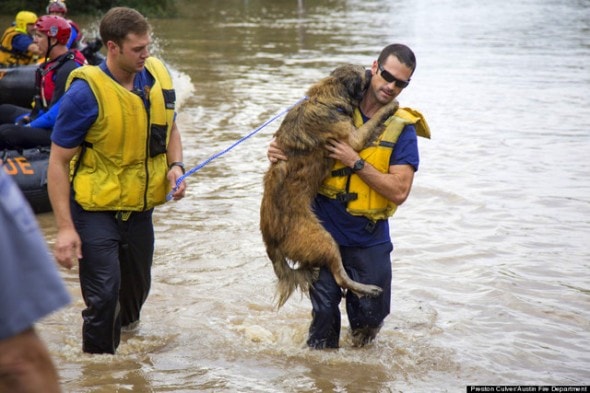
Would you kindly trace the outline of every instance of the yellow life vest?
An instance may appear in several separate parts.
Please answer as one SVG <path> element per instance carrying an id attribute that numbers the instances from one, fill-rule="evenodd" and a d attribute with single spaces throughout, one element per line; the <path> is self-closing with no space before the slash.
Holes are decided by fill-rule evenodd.
<path id="1" fill-rule="evenodd" d="M 166 195 L 170 188 L 167 178 L 168 169 L 166 152 L 174 119 L 175 95 L 170 75 L 162 62 L 154 58 L 148 58 L 145 64 L 146 69 L 154 76 L 155 84 L 146 92 L 150 102 L 150 110 L 148 115 L 141 97 L 128 90 L 115 81 L 98 66 L 83 66 L 72 71 L 68 79 L 67 87 L 76 79 L 83 79 L 88 83 L 98 102 L 98 115 L 96 120 L 88 131 L 80 153 L 71 161 L 71 178 L 76 200 L 85 210 L 96 211 L 110 210 L 119 211 L 144 211 L 166 201 Z"/>
<path id="2" fill-rule="evenodd" d="M 15 37 L 23 33 L 19 31 L 14 26 L 10 26 L 4 33 L 0 41 L 0 65 L 12 66 L 32 64 L 36 62 L 36 56 L 29 51 L 25 53 L 16 52 L 12 46 L 12 42 Z"/>
<path id="3" fill-rule="evenodd" d="M 326 178 L 320 189 L 319 193 L 333 199 L 337 199 L 347 203 L 347 210 L 351 215 L 364 216 L 374 221 L 388 218 L 395 213 L 398 206 L 372 189 L 356 174 L 338 160 L 334 165 L 330 176 Z M 388 173 L 390 158 L 394 147 L 404 127 L 409 124 L 415 125 L 418 136 L 430 138 L 430 129 L 421 113 L 411 108 L 399 108 L 396 113 L 385 122 L 386 129 L 373 144 L 359 152 L 359 156 L 382 173 Z M 363 123 L 362 115 L 357 107 L 353 114 L 353 120 L 356 127 L 360 127 Z"/>

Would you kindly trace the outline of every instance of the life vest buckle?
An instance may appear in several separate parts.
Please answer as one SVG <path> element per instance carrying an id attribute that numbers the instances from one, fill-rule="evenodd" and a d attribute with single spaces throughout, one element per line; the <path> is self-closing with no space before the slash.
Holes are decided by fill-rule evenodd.
<path id="1" fill-rule="evenodd" d="M 352 169 L 348 167 L 342 167 L 344 168 L 337 169 L 332 171 L 331 174 L 333 177 L 337 177 L 348 176 L 353 173 Z"/>
<path id="2" fill-rule="evenodd" d="M 374 233 L 376 226 L 376 222 L 372 221 L 370 221 L 365 225 L 364 229 L 369 233 Z"/>
<path id="3" fill-rule="evenodd" d="M 115 215 L 118 221 L 122 221 L 124 222 L 128 221 L 128 220 L 132 213 L 132 211 L 117 211 Z"/>
<path id="4" fill-rule="evenodd" d="M 341 202 L 344 203 L 346 203 L 358 199 L 358 194 L 356 193 L 340 193 L 336 195 L 336 199 Z"/>

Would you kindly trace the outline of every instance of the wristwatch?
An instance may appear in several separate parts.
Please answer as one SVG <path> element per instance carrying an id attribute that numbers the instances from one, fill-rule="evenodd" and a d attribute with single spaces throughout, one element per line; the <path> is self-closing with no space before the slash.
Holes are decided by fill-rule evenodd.
<path id="1" fill-rule="evenodd" d="M 365 160 L 361 159 L 358 159 L 354 164 L 352 168 L 352 171 L 355 172 L 359 171 L 363 169 L 365 165 Z"/>
<path id="2" fill-rule="evenodd" d="M 169 170 L 173 168 L 171 167 L 178 166 L 180 168 L 181 168 L 183 174 L 185 174 L 185 166 L 183 162 L 173 162 L 168 166 Z"/>

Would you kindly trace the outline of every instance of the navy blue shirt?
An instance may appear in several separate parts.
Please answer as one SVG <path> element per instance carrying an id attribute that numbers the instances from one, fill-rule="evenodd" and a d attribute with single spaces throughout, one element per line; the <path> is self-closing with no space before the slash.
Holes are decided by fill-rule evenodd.
<path id="1" fill-rule="evenodd" d="M 19 34 L 14 37 L 13 38 L 11 43 L 14 50 L 23 54 L 28 52 L 28 47 L 34 42 L 32 36 L 22 33 L 24 34 Z"/>
<path id="2" fill-rule="evenodd" d="M 319 194 L 315 199 L 313 209 L 316 215 L 326 229 L 340 246 L 361 247 L 368 247 L 373 246 L 391 241 L 388 220 L 379 220 L 374 224 L 368 219 L 362 216 L 353 216 L 346 211 L 346 204 Z M 406 125 L 400 135 L 394 147 L 390 160 L 390 165 L 411 165 L 417 172 L 419 164 L 419 155 L 415 125 Z"/>

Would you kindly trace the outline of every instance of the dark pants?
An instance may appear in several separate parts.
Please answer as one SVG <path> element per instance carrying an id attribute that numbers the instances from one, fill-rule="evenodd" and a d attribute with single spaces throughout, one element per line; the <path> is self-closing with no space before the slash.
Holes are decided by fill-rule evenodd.
<path id="1" fill-rule="evenodd" d="M 17 118 L 23 115 L 31 112 L 32 108 L 26 108 L 10 104 L 0 104 L 0 124 L 14 124 Z"/>
<path id="2" fill-rule="evenodd" d="M 377 331 L 390 311 L 392 271 L 390 255 L 393 248 L 391 242 L 367 248 L 340 247 L 343 263 L 346 271 L 353 280 L 366 284 L 372 284 L 380 287 L 384 290 L 380 296 L 372 298 L 367 296 L 360 298 L 348 290 L 346 296 L 346 308 L 350 326 L 352 330 L 369 328 Z M 341 326 L 341 316 L 339 305 L 342 298 L 342 290 L 336 283 L 329 269 L 322 267 L 318 279 L 310 290 L 310 295 L 312 306 L 312 319 L 307 342 L 308 346 L 316 349 L 331 348 L 338 348 Z"/>
<path id="3" fill-rule="evenodd" d="M 25 108 L 9 104 L 2 104 L 0 107 L 0 150 L 6 149 L 11 150 L 17 150 L 51 145 L 51 129 L 27 127 L 20 125 L 15 125 L 15 120 L 20 116 L 31 112 L 30 108 Z"/>
<path id="4" fill-rule="evenodd" d="M 80 269 L 79 274 L 82 293 L 87 308 L 82 312 L 83 320 L 83 351 L 90 353 L 115 353 L 120 341 L 121 326 L 126 326 L 139 320 L 141 309 L 149 293 L 151 281 L 151 270 L 154 248 L 154 235 L 152 219 L 153 210 L 137 213 L 131 213 L 127 220 L 121 214 L 109 211 L 103 212 L 92 212 L 83 210 L 77 203 L 72 202 L 72 214 L 76 228 L 81 238 L 83 258 L 79 261 Z"/>
<path id="5" fill-rule="evenodd" d="M 6 149 L 9 150 L 19 150 L 51 145 L 51 129 L 28 127 L 12 124 L 4 124 L 0 126 L 0 150 Z"/>

